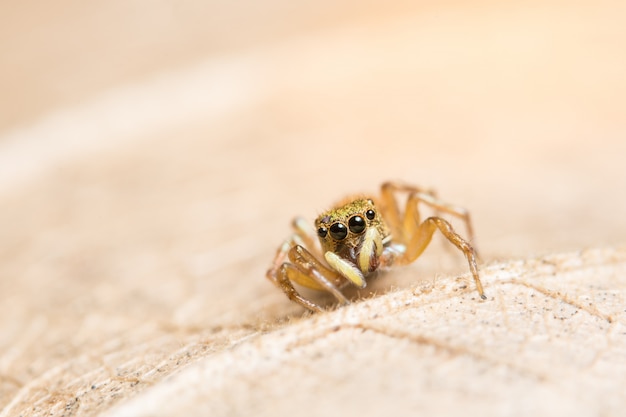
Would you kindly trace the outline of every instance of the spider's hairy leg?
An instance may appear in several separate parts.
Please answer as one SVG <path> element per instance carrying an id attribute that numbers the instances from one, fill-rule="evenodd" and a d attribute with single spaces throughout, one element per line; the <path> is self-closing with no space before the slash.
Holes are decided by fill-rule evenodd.
<path id="1" fill-rule="evenodd" d="M 462 207 L 450 204 L 438 198 L 436 194 L 433 190 L 425 190 L 421 188 L 394 182 L 388 182 L 383 185 L 383 199 L 388 200 L 393 198 L 394 193 L 399 192 L 408 192 L 409 194 L 406 206 L 405 215 L 402 221 L 403 235 L 404 239 L 409 239 L 412 235 L 411 229 L 415 227 L 415 223 L 419 224 L 420 220 L 419 211 L 417 206 L 421 202 L 432 208 L 435 212 L 435 217 L 439 217 L 439 213 L 445 213 L 457 217 L 464 223 L 469 241 L 475 245 L 474 232 L 469 211 Z M 398 213 L 397 220 L 399 225 L 400 218 Z M 390 197 L 385 197 L 386 192 Z M 473 249 L 477 254 L 477 249 Z M 396 212 L 398 212 L 397 205 Z"/>
<path id="2" fill-rule="evenodd" d="M 321 256 L 321 251 L 319 247 L 319 243 L 316 232 L 310 222 L 305 219 L 301 217 L 295 217 L 292 222 L 292 227 L 294 230 L 295 235 L 297 235 L 301 241 L 301 242 L 296 243 L 307 248 L 312 253 L 316 256 Z"/>
<path id="3" fill-rule="evenodd" d="M 426 195 L 419 193 L 416 196 L 418 201 L 423 202 L 439 212 L 447 213 L 461 219 L 464 222 L 466 229 L 469 242 L 474 242 L 474 233 L 469 211 L 467 209 L 447 203 L 430 195 Z"/>
<path id="4" fill-rule="evenodd" d="M 286 294 L 289 299 L 314 312 L 322 312 L 323 310 L 320 306 L 302 297 L 296 290 L 291 283 L 291 280 L 295 280 L 300 275 L 304 274 L 293 265 L 288 263 L 283 263 L 278 269 L 274 277 L 270 277 L 268 272 L 268 278 L 276 282 L 280 289 Z"/>
<path id="5" fill-rule="evenodd" d="M 418 226 L 415 233 L 408 243 L 401 263 L 408 263 L 412 262 L 420 256 L 429 244 L 435 231 L 438 230 L 453 244 L 464 253 L 469 265 L 469 268 L 475 282 L 476 288 L 481 298 L 486 299 L 482 285 L 479 277 L 475 251 L 471 245 L 454 231 L 449 222 L 439 217 L 429 217 Z"/>
<path id="6" fill-rule="evenodd" d="M 427 196 L 435 199 L 435 193 L 431 190 L 426 190 L 419 187 L 412 186 L 395 182 L 385 182 L 381 187 L 381 197 L 382 209 L 386 223 L 390 228 L 395 241 L 401 243 L 405 243 L 413 234 L 407 234 L 406 224 L 408 216 L 406 214 L 402 217 L 396 198 L 397 193 L 402 192 Z M 416 221 L 419 223 L 419 219 Z"/>
<path id="7" fill-rule="evenodd" d="M 277 251 L 274 258 L 271 269 L 266 272 L 269 279 L 270 275 L 275 275 L 279 267 L 287 260 L 289 252 L 294 246 L 298 245 L 310 248 L 311 251 L 321 256 L 320 250 L 318 248 L 318 242 L 314 239 L 315 231 L 303 217 L 295 217 L 292 222 L 292 227 L 294 231 L 290 237 L 284 241 Z M 270 280 L 274 280 L 271 277 Z"/>
<path id="8" fill-rule="evenodd" d="M 325 266 L 319 261 L 306 249 L 299 245 L 295 245 L 289 250 L 288 254 L 289 262 L 285 262 L 276 268 L 268 271 L 267 277 L 282 289 L 285 294 L 292 300 L 306 308 L 313 311 L 322 311 L 321 307 L 301 296 L 293 286 L 292 281 L 306 287 L 318 290 L 325 290 L 333 294 L 338 301 L 343 304 L 348 304 L 349 302 L 345 296 L 340 292 L 337 285 L 342 283 L 342 278 L 339 274 Z"/>

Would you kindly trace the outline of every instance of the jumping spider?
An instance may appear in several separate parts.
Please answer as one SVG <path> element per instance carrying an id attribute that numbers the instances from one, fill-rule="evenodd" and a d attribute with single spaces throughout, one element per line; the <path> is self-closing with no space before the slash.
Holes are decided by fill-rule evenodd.
<path id="1" fill-rule="evenodd" d="M 470 241 L 474 238 L 469 214 L 465 209 L 448 204 L 438 199 L 432 191 L 397 183 L 389 182 L 382 185 L 380 198 L 376 200 L 369 197 L 354 197 L 344 200 L 331 209 L 321 214 L 316 220 L 314 230 L 302 217 L 293 220 L 294 232 L 278 250 L 271 268 L 267 271 L 267 278 L 273 282 L 293 301 L 310 310 L 317 312 L 324 311 L 319 305 L 301 296 L 293 286 L 293 282 L 312 289 L 329 291 L 341 304 L 349 304 L 348 300 L 340 290 L 350 284 L 363 289 L 366 285 L 366 278 L 377 269 L 408 264 L 414 261 L 423 253 L 437 229 L 466 256 L 478 293 L 482 299 L 486 299 L 478 273 L 476 252 L 469 242 L 456 233 L 449 222 L 438 216 L 429 217 L 421 222 L 418 207 L 418 203 L 424 203 L 437 213 L 442 212 L 458 217 L 465 223 Z M 404 213 L 400 211 L 396 198 L 397 193 L 408 194 Z"/>

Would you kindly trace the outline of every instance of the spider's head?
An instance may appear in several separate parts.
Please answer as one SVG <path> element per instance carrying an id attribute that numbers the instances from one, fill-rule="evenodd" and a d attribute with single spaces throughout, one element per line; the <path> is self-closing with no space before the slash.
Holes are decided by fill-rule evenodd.
<path id="1" fill-rule="evenodd" d="M 316 219 L 315 224 L 323 252 L 332 252 L 344 259 L 358 266 L 364 274 L 377 268 L 379 257 L 382 251 L 383 242 L 388 240 L 389 232 L 373 200 L 366 198 L 359 198 L 340 205 L 322 214 Z"/>

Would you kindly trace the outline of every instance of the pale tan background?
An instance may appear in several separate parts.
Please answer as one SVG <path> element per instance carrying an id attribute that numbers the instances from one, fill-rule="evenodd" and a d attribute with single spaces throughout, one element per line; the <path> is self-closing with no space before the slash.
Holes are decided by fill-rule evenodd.
<path id="1" fill-rule="evenodd" d="M 15 2 L 0 9 L 0 415 L 284 415 L 356 414 L 363 415 L 433 413 L 444 415 L 617 415 L 626 405 L 626 251 L 626 190 L 626 7 L 623 2 L 436 2 L 328 1 L 203 2 L 193 1 Z M 380 291 L 397 287 L 401 290 L 328 314 L 308 317 L 262 278 L 277 246 L 288 233 L 290 217 L 299 214 L 311 217 L 348 192 L 374 191 L 386 179 L 400 179 L 437 189 L 442 197 L 471 209 L 484 261 L 484 279 L 490 300 L 480 304 L 466 281 L 462 258 L 438 240 L 415 265 L 385 274 L 375 285 Z"/>

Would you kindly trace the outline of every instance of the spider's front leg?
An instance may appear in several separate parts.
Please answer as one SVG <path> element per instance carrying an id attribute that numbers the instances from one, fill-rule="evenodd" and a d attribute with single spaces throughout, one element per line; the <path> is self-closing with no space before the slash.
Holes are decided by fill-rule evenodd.
<path id="1" fill-rule="evenodd" d="M 312 243 L 310 237 L 302 227 L 302 223 L 295 219 L 293 225 L 296 232 L 278 250 L 272 267 L 267 272 L 266 277 L 280 288 L 287 296 L 291 300 L 312 311 L 319 312 L 324 311 L 319 305 L 303 297 L 298 292 L 291 282 L 295 282 L 303 286 L 317 290 L 325 290 L 331 293 L 342 304 L 349 304 L 348 300 L 341 292 L 338 287 L 343 281 L 341 275 L 327 267 L 315 258 L 301 243 Z"/>
<path id="2" fill-rule="evenodd" d="M 429 217 L 417 227 L 417 231 L 409 241 L 404 256 L 404 260 L 408 263 L 412 262 L 420 256 L 426 248 L 430 242 L 434 233 L 437 229 L 453 244 L 464 253 L 469 265 L 469 268 L 475 282 L 476 288 L 481 298 L 486 299 L 481 281 L 480 281 L 477 264 L 477 256 L 472 246 L 465 240 L 455 232 L 449 222 L 442 218 L 438 217 Z"/>
<path id="3" fill-rule="evenodd" d="M 456 233 L 449 222 L 438 216 L 430 217 L 421 222 L 418 205 L 421 201 L 436 210 L 460 217 L 465 223 L 471 241 L 473 237 L 473 232 L 468 211 L 460 207 L 450 205 L 436 198 L 432 191 L 424 192 L 420 188 L 394 183 L 385 183 L 382 188 L 382 199 L 386 214 L 391 213 L 391 228 L 397 230 L 397 240 L 405 245 L 405 253 L 397 259 L 397 263 L 406 264 L 415 261 L 423 252 L 430 242 L 435 231 L 438 230 L 465 255 L 478 292 L 482 299 L 486 299 L 482 285 L 479 277 L 477 263 L 477 253 L 469 242 Z M 401 219 L 394 193 L 401 191 L 409 193 L 404 215 Z"/>
<path id="4" fill-rule="evenodd" d="M 389 219 L 390 226 L 395 234 L 397 239 L 405 241 L 409 239 L 414 233 L 420 221 L 418 205 L 423 203 L 435 210 L 435 218 L 440 212 L 449 214 L 458 218 L 464 222 L 470 243 L 474 241 L 474 233 L 470 217 L 470 213 L 465 208 L 450 204 L 438 198 L 433 190 L 424 189 L 410 185 L 394 182 L 385 182 L 381 188 L 381 195 L 386 217 Z M 399 193 L 409 193 L 403 218 L 401 218 L 400 212 L 395 195 Z"/>

